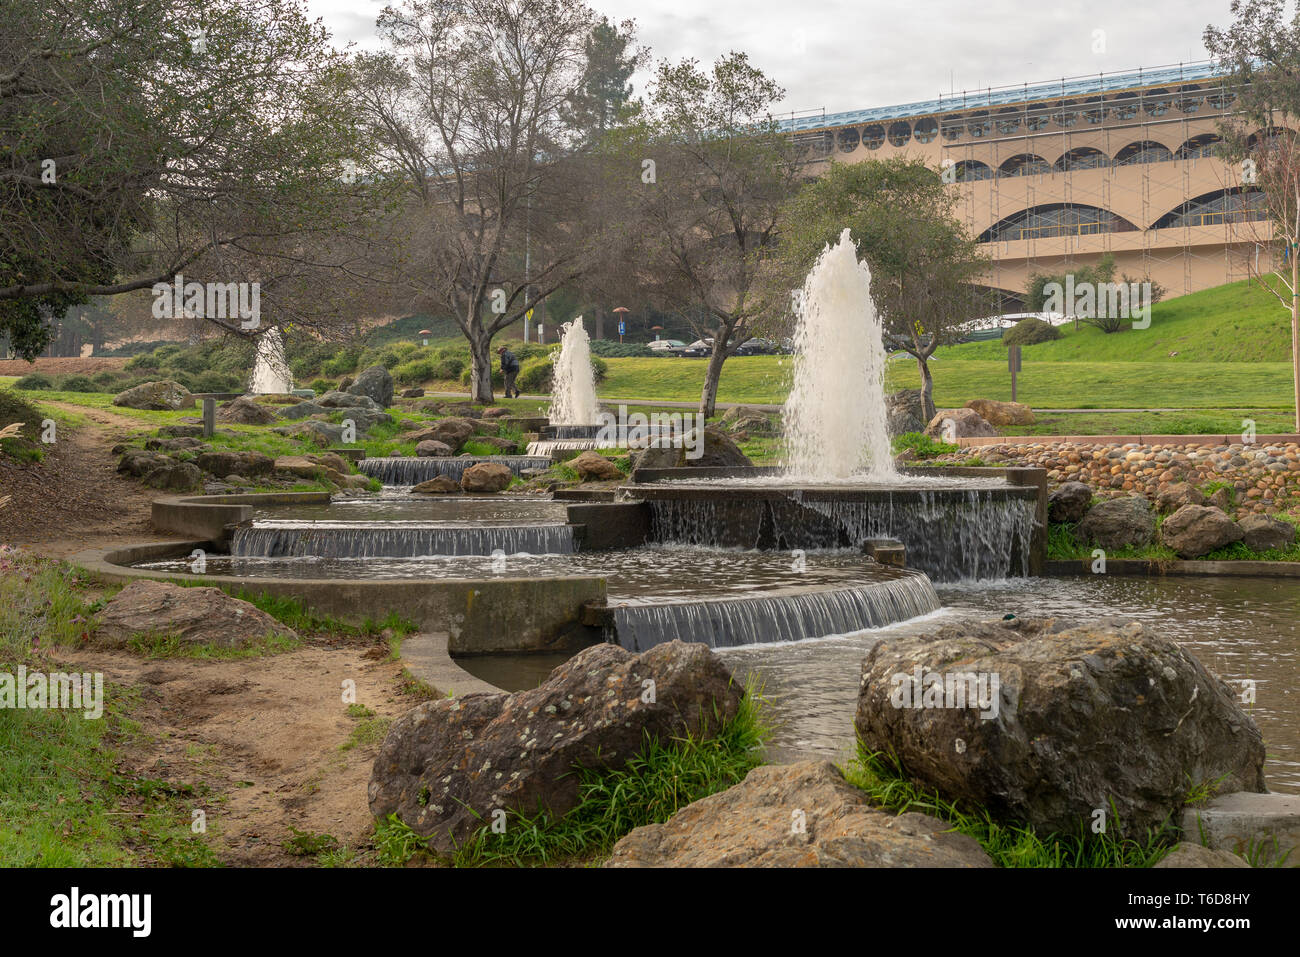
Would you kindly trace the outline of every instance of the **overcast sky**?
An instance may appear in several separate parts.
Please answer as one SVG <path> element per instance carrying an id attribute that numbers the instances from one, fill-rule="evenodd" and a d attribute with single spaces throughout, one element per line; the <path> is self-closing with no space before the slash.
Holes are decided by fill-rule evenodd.
<path id="1" fill-rule="evenodd" d="M 741 50 L 788 91 L 782 110 L 833 112 L 931 99 L 947 91 L 1046 80 L 1101 71 L 1119 71 L 1206 59 L 1202 36 L 1206 24 L 1227 25 L 1230 0 L 978 0 L 974 2 L 915 0 L 892 3 L 871 0 L 593 0 L 593 8 L 612 19 L 636 18 L 640 37 L 657 59 L 691 57 L 707 63 L 732 49 Z M 377 45 L 373 22 L 387 0 L 307 0 L 310 9 L 325 21 L 340 44 L 349 40 L 368 47 Z"/>

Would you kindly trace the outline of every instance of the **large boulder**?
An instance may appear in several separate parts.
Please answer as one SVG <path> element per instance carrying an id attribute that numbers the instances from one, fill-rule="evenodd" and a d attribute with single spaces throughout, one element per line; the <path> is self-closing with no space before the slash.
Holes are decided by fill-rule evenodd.
<path id="1" fill-rule="evenodd" d="M 513 473 L 506 465 L 492 462 L 480 462 L 465 469 L 460 480 L 461 489 L 466 492 L 483 493 L 499 492 L 508 488 L 513 478 Z"/>
<path id="2" fill-rule="evenodd" d="M 122 454 L 117 467 L 117 471 L 136 477 L 142 477 L 154 469 L 164 465 L 165 461 L 174 461 L 167 456 L 155 451 L 136 449 L 127 449 Z"/>
<path id="3" fill-rule="evenodd" d="M 436 440 L 428 439 L 417 442 L 415 450 L 417 457 L 443 457 L 450 456 L 453 451 L 447 444 Z"/>
<path id="4" fill-rule="evenodd" d="M 972 399 L 965 404 L 966 408 L 974 410 L 991 425 L 997 427 L 1031 425 L 1036 421 L 1033 411 L 1029 406 L 1021 403 L 986 399 Z"/>
<path id="5" fill-rule="evenodd" d="M 1164 521 L 1159 533 L 1162 543 L 1171 548 L 1182 558 L 1187 559 L 1199 557 L 1243 538 L 1243 529 L 1219 508 L 1188 504 L 1182 507 Z"/>
<path id="6" fill-rule="evenodd" d="M 895 437 L 907 433 L 921 432 L 925 430 L 927 421 L 922 393 L 920 389 L 904 389 L 889 394 L 885 397 L 887 429 L 890 436 Z"/>
<path id="7" fill-rule="evenodd" d="M 1130 546 L 1141 546 L 1151 544 L 1155 536 L 1155 518 L 1148 500 L 1140 495 L 1103 501 L 1091 507 L 1075 529 L 1075 536 L 1080 543 L 1100 545 L 1104 549 L 1117 549 Z"/>
<path id="8" fill-rule="evenodd" d="M 271 457 L 255 451 L 209 451 L 199 455 L 194 463 L 202 470 L 219 477 L 235 474 L 246 476 L 268 474 L 274 469 L 274 461 Z"/>
<path id="9" fill-rule="evenodd" d="M 558 817 L 575 807 L 580 796 L 575 766 L 601 771 L 622 768 L 640 752 L 648 735 L 665 743 L 689 734 L 710 738 L 738 713 L 743 693 L 721 660 L 704 645 L 672 641 L 635 655 L 614 644 L 601 644 L 585 649 L 560 666 L 538 688 L 513 694 L 476 694 L 424 702 L 393 723 L 376 759 L 368 789 L 370 812 L 378 818 L 394 814 L 441 853 L 452 853 L 501 810 L 532 816 L 542 807 Z"/>
<path id="10" fill-rule="evenodd" d="M 351 422 L 355 430 L 360 433 L 366 432 L 376 424 L 382 423 L 388 424 L 393 421 L 392 416 L 384 412 L 362 407 L 344 409 L 340 422 L 344 425 Z"/>
<path id="11" fill-rule="evenodd" d="M 689 431 L 685 435 L 671 438 L 665 436 L 651 440 L 647 448 L 634 454 L 634 467 L 649 469 L 693 467 L 710 467 L 727 468 L 752 466 L 752 462 L 724 431 L 716 427 L 705 427 L 702 434 L 698 429 Z"/>
<path id="12" fill-rule="evenodd" d="M 1206 784 L 1222 791 L 1264 791 L 1262 735 L 1229 688 L 1176 642 L 1159 636 L 1143 623 L 1101 619 L 1074 623 L 1045 619 L 1015 619 L 993 622 L 958 622 L 921 635 L 883 639 L 871 648 L 864 663 L 855 726 L 864 747 L 895 756 L 911 779 L 959 803 L 988 809 L 995 820 L 1032 826 L 1041 832 L 1088 834 L 1101 811 L 1112 835 L 1117 824 L 1132 838 L 1167 821 L 1174 823 L 1190 789 Z"/>
<path id="13" fill-rule="evenodd" d="M 363 395 L 357 395 L 337 390 L 325 392 L 320 398 L 315 400 L 315 404 L 328 409 L 351 408 L 374 408 L 379 411 L 378 403 Z"/>
<path id="14" fill-rule="evenodd" d="M 1073 524 L 1080 522 L 1086 514 L 1093 496 L 1091 488 L 1083 482 L 1065 482 L 1050 493 L 1048 501 L 1048 522 Z"/>
<path id="15" fill-rule="evenodd" d="M 938 410 L 925 429 L 925 433 L 934 438 L 950 441 L 957 438 L 998 436 L 998 433 L 989 422 L 972 409 L 963 408 Z"/>
<path id="16" fill-rule="evenodd" d="M 444 444 L 454 452 L 459 450 L 470 437 L 475 434 L 475 424 L 473 420 L 461 417 L 450 417 L 433 422 L 427 427 L 418 431 L 405 433 L 400 436 L 400 440 L 410 442 L 435 441 Z"/>
<path id="17" fill-rule="evenodd" d="M 1184 842 L 1177 845 L 1153 867 L 1158 869 L 1215 868 L 1248 868 L 1252 866 L 1243 858 L 1226 850 L 1216 850 L 1197 844 Z"/>
<path id="18" fill-rule="evenodd" d="M 719 420 L 718 425 L 729 432 L 769 431 L 772 427 L 768 414 L 757 409 L 745 406 L 733 406 L 725 411 Z"/>
<path id="19" fill-rule="evenodd" d="M 251 396 L 246 395 L 225 403 L 217 410 L 216 417 L 218 421 L 236 424 L 261 425 L 275 423 L 278 418 L 276 411 L 268 405 L 259 402 Z"/>
<path id="20" fill-rule="evenodd" d="M 1243 533 L 1242 540 L 1247 547 L 1254 551 L 1282 550 L 1288 548 L 1295 543 L 1297 527 L 1288 522 L 1264 515 L 1252 514 L 1241 519 L 1239 525 Z"/>
<path id="21" fill-rule="evenodd" d="M 175 411 L 195 407 L 194 396 L 185 388 L 171 379 L 141 384 L 116 395 L 113 400 L 113 405 L 136 409 L 158 411 Z"/>
<path id="22" fill-rule="evenodd" d="M 393 380 L 387 369 L 379 364 L 368 368 L 361 372 L 346 390 L 350 394 L 368 397 L 381 407 L 386 408 L 392 405 L 394 390 Z"/>
<path id="23" fill-rule="evenodd" d="M 203 472 L 192 463 L 179 461 L 165 456 L 156 465 L 142 476 L 143 483 L 153 488 L 170 491 L 188 491 L 196 488 L 203 483 Z"/>
<path id="24" fill-rule="evenodd" d="M 1157 494 L 1155 503 L 1157 511 L 1162 514 L 1169 514 L 1187 505 L 1193 505 L 1200 506 L 1205 504 L 1205 496 L 1194 486 L 1186 482 L 1178 482 L 1168 486 Z"/>
<path id="25" fill-rule="evenodd" d="M 582 481 L 605 481 L 623 478 L 623 474 L 611 460 L 592 450 L 587 450 L 567 463 L 577 472 Z"/>
<path id="26" fill-rule="evenodd" d="M 412 487 L 411 492 L 415 494 L 455 494 L 461 492 L 461 485 L 456 481 L 446 476 L 437 476 Z"/>
<path id="27" fill-rule="evenodd" d="M 106 604 L 97 617 L 91 640 L 96 644 L 111 647 L 123 647 L 136 637 L 174 637 L 184 644 L 207 644 L 225 648 L 238 648 L 272 635 L 295 640 L 296 634 L 274 618 L 247 602 L 234 598 L 215 587 L 185 587 L 152 580 L 138 580 L 131 583 Z"/>
<path id="28" fill-rule="evenodd" d="M 328 408 L 312 401 L 305 401 L 296 404 L 283 407 L 278 412 L 279 418 L 290 420 L 304 419 L 316 415 L 323 415 L 328 413 Z"/>
<path id="29" fill-rule="evenodd" d="M 788 765 L 761 766 L 751 770 L 742 783 L 688 805 L 664 823 L 636 828 L 617 843 L 605 867 L 994 867 L 992 861 L 973 838 L 950 831 L 951 825 L 931 816 L 912 812 L 899 816 L 869 806 L 864 793 L 846 782 L 832 762 L 809 761 Z"/>

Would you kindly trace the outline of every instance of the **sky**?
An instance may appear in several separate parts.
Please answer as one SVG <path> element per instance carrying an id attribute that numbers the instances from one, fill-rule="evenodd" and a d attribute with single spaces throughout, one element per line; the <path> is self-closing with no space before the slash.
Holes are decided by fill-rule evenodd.
<path id="1" fill-rule="evenodd" d="M 692 57 L 706 64 L 732 50 L 740 50 L 788 92 L 780 108 L 784 112 L 844 111 L 926 100 L 948 92 L 1204 60 L 1203 30 L 1210 22 L 1222 27 L 1229 22 L 1229 0 L 987 0 L 964 2 L 849 0 L 587 0 L 595 10 L 613 20 L 636 19 L 639 38 L 656 59 Z M 373 21 L 389 0 L 306 0 L 309 9 L 329 26 L 340 46 L 349 40 L 369 49 L 378 46 Z"/>

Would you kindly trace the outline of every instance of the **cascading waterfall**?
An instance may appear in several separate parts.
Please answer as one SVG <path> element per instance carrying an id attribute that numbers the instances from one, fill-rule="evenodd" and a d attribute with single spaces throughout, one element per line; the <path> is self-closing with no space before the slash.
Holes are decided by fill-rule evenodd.
<path id="1" fill-rule="evenodd" d="M 595 378 L 590 356 L 590 341 L 580 316 L 563 326 L 564 331 L 561 348 L 554 360 L 552 379 L 552 401 L 548 411 L 549 420 L 553 423 L 578 425 L 596 423 L 599 412 L 599 405 L 596 394 Z"/>
<path id="2" fill-rule="evenodd" d="M 920 574 L 910 574 L 887 581 L 733 600 L 623 605 L 614 608 L 613 640 L 629 650 L 639 651 L 667 641 L 705 642 L 716 648 L 768 642 L 792 641 L 880 627 L 936 611 L 941 605 L 930 579 Z"/>
<path id="3" fill-rule="evenodd" d="M 231 543 L 231 555 L 243 558 L 404 558 L 426 556 L 487 556 L 499 550 L 507 554 L 570 553 L 574 551 L 573 528 L 567 525 L 465 526 L 429 526 L 319 525 L 300 523 L 279 525 L 269 524 L 241 525 L 235 529 Z"/>
<path id="4" fill-rule="evenodd" d="M 411 486 L 441 476 L 459 481 L 467 468 L 475 464 L 492 462 L 506 465 L 516 477 L 525 469 L 546 469 L 552 464 L 549 456 L 485 456 L 481 457 L 385 457 L 364 459 L 357 463 L 358 470 L 367 475 L 378 479 L 386 486 Z"/>
<path id="5" fill-rule="evenodd" d="M 847 227 L 836 245 L 825 249 L 805 281 L 794 339 L 796 357 L 791 391 L 782 411 L 787 452 L 785 464 L 793 476 L 815 480 L 840 479 L 857 476 L 870 481 L 897 480 L 886 422 L 883 380 L 886 361 L 881 320 L 872 301 L 870 269 L 860 260 Z"/>
<path id="6" fill-rule="evenodd" d="M 253 394 L 282 394 L 289 393 L 293 387 L 292 375 L 287 363 L 284 344 L 279 328 L 272 326 L 258 337 L 255 361 L 249 392 Z"/>
<path id="7" fill-rule="evenodd" d="M 764 511 L 760 517 L 748 516 L 742 526 L 729 525 L 731 502 L 681 498 L 650 499 L 653 541 L 719 547 L 825 548 L 858 547 L 871 538 L 895 538 L 906 546 L 908 567 L 919 569 L 938 582 L 1027 576 L 1036 505 L 1032 499 L 1008 496 L 997 488 L 937 489 L 883 490 L 870 500 L 837 499 L 821 500 L 795 492 L 778 503 L 759 499 L 746 507 Z M 755 540 L 737 541 L 737 527 Z"/>

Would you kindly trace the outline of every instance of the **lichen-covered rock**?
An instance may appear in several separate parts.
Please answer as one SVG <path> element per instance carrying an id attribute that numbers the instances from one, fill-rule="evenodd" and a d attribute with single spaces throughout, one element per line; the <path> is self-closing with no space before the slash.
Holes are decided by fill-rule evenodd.
<path id="1" fill-rule="evenodd" d="M 117 394 L 113 400 L 113 405 L 143 410 L 164 411 L 175 411 L 195 407 L 195 401 L 192 394 L 180 384 L 170 380 L 164 380 L 142 384 Z"/>
<path id="2" fill-rule="evenodd" d="M 896 437 L 906 433 L 921 432 L 925 430 L 928 418 L 925 413 L 924 400 L 920 389 L 903 389 L 887 395 L 885 400 L 886 408 L 886 423 L 889 436 Z"/>
<path id="3" fill-rule="evenodd" d="M 1155 502 L 1157 511 L 1163 514 L 1168 514 L 1176 511 L 1186 505 L 1195 505 L 1199 506 L 1205 504 L 1205 497 L 1198 489 L 1186 482 L 1178 482 L 1170 485 L 1158 494 Z"/>
<path id="4" fill-rule="evenodd" d="M 174 637 L 185 644 L 205 644 L 227 648 L 238 648 L 270 636 L 297 638 L 293 631 L 252 604 L 232 597 L 215 587 L 184 587 L 154 580 L 138 580 L 131 583 L 106 604 L 97 617 L 92 636 L 94 644 L 112 647 L 124 647 L 135 637 Z"/>
<path id="5" fill-rule="evenodd" d="M 1219 508 L 1188 504 L 1181 507 L 1162 524 L 1160 534 L 1162 543 L 1171 548 L 1182 558 L 1189 559 L 1198 557 L 1242 539 L 1244 531 Z"/>
<path id="6" fill-rule="evenodd" d="M 1240 520 L 1239 525 L 1243 533 L 1242 541 L 1250 549 L 1257 552 L 1275 549 L 1281 550 L 1288 548 L 1296 542 L 1296 527 L 1288 522 L 1264 515 L 1248 515 Z"/>
<path id="7" fill-rule="evenodd" d="M 1213 784 L 1221 791 L 1263 791 L 1264 748 L 1261 733 L 1229 688 L 1180 645 L 1140 623 L 1105 619 L 1074 623 L 1045 619 L 1015 619 L 1007 621 L 955 623 L 921 635 L 882 639 L 869 652 L 864 663 L 855 726 L 865 748 L 897 756 L 906 775 L 952 800 L 987 809 L 997 820 L 1029 825 L 1042 832 L 1087 833 L 1100 810 L 1113 834 L 1117 815 L 1126 835 L 1137 836 L 1168 821 L 1174 825 L 1190 788 Z"/>
<path id="8" fill-rule="evenodd" d="M 375 402 L 383 409 L 392 405 L 394 390 L 393 380 L 387 369 L 380 364 L 368 368 L 361 372 L 346 390 L 349 394 L 366 396 Z"/>
<path id="9" fill-rule="evenodd" d="M 1035 424 L 1036 420 L 1031 407 L 1022 403 L 984 399 L 974 399 L 966 402 L 965 407 L 974 410 L 991 425 L 996 427 L 1028 425 Z"/>
<path id="10" fill-rule="evenodd" d="M 274 460 L 268 456 L 254 451 L 210 451 L 199 455 L 194 463 L 202 470 L 218 477 L 229 475 L 233 473 L 244 476 L 268 474 L 274 469 Z"/>
<path id="11" fill-rule="evenodd" d="M 847 783 L 832 763 L 810 761 L 787 765 L 761 766 L 751 770 L 742 783 L 686 806 L 664 823 L 636 828 L 617 843 L 605 867 L 928 867 L 989 868 L 994 864 L 972 837 L 951 832 L 949 823 L 921 813 L 897 815 L 868 806 L 864 793 Z"/>
<path id="12" fill-rule="evenodd" d="M 1155 536 L 1155 519 L 1147 499 L 1139 495 L 1101 502 L 1091 507 L 1075 529 L 1075 537 L 1084 544 L 1096 544 L 1105 549 L 1113 549 L 1151 544 Z"/>
<path id="13" fill-rule="evenodd" d="M 1050 493 L 1048 503 L 1048 518 L 1051 523 L 1077 523 L 1082 520 L 1086 513 L 1093 497 L 1092 489 L 1088 485 L 1078 482 L 1066 482 Z"/>
<path id="14" fill-rule="evenodd" d="M 513 478 L 511 470 L 503 464 L 491 462 L 481 462 L 464 469 L 460 483 L 461 489 L 466 492 L 483 493 L 499 492 L 508 488 Z"/>
<path id="15" fill-rule="evenodd" d="M 221 405 L 215 414 L 218 421 L 236 424 L 257 425 L 276 423 L 278 416 L 273 408 L 256 400 L 251 396 L 242 396 Z"/>
<path id="16" fill-rule="evenodd" d="M 425 702 L 395 721 L 376 758 L 368 790 L 370 810 L 377 818 L 394 814 L 442 853 L 449 853 L 489 822 L 497 809 L 531 816 L 543 807 L 560 816 L 577 805 L 578 787 L 575 765 L 596 770 L 620 768 L 640 752 L 648 735 L 664 742 L 689 733 L 709 737 L 737 715 L 743 693 L 721 660 L 704 645 L 673 641 L 636 655 L 610 643 L 585 649 L 560 666 L 537 689 L 511 694 L 476 694 Z"/>
<path id="17" fill-rule="evenodd" d="M 947 442 L 957 438 L 974 437 L 991 437 L 999 434 L 994 427 L 972 408 L 938 410 L 925 429 L 927 435 Z"/>

